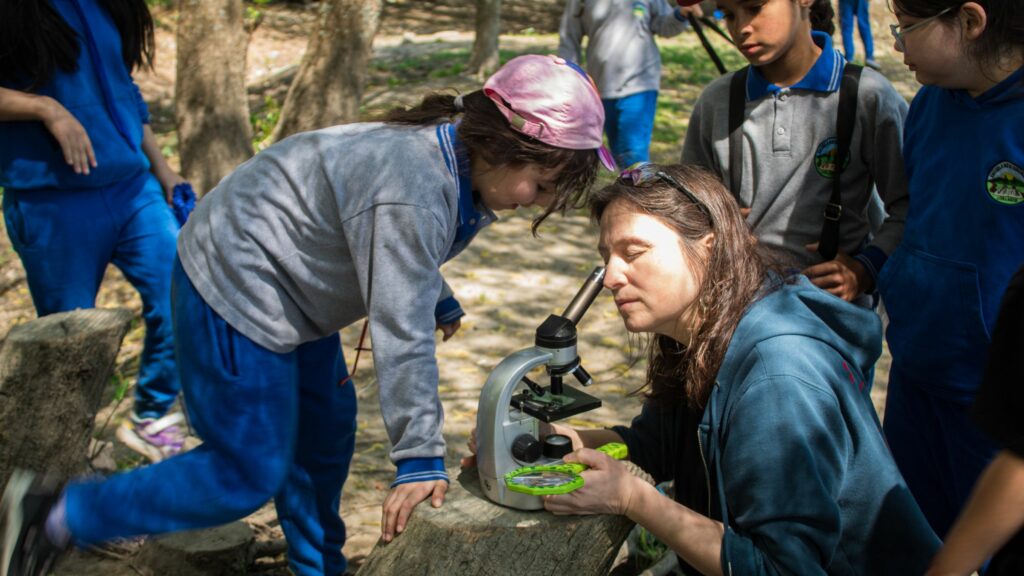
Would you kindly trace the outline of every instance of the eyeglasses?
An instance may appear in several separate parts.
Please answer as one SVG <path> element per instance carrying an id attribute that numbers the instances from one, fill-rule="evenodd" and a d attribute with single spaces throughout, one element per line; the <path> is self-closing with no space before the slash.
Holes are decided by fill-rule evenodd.
<path id="1" fill-rule="evenodd" d="M 709 224 L 714 228 L 714 221 L 709 210 L 705 204 L 698 199 L 695 195 L 682 185 L 672 176 L 660 169 L 658 165 L 647 162 L 639 162 L 630 166 L 619 175 L 618 180 L 636 187 L 645 187 L 660 180 L 668 184 L 688 198 L 708 219 Z"/>
<path id="2" fill-rule="evenodd" d="M 919 21 L 906 27 L 902 27 L 898 24 L 890 24 L 889 27 L 896 44 L 897 49 L 901 52 L 905 52 L 904 36 L 908 33 L 916 29 L 920 28 L 946 14 L 954 9 L 959 8 L 960 5 L 954 5 L 947 8 L 934 15 Z"/>

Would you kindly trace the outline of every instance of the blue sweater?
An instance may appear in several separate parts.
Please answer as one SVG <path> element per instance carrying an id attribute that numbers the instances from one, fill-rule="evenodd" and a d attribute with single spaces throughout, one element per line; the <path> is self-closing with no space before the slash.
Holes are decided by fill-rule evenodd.
<path id="1" fill-rule="evenodd" d="M 52 78 L 34 93 L 56 98 L 83 125 L 91 141 L 99 165 L 88 175 L 77 175 L 65 161 L 58 142 L 40 121 L 20 121 L 0 122 L 0 186 L 13 189 L 78 189 L 102 187 L 125 180 L 149 169 L 150 163 L 141 148 L 143 125 L 149 121 L 147 108 L 124 63 L 119 32 L 108 14 L 96 0 L 50 0 L 55 9 L 78 35 L 80 48 L 76 71 L 69 73 L 57 70 Z M 1 78 L 0 83 L 7 88 L 23 91 L 25 83 L 17 79 Z"/>
<path id="2" fill-rule="evenodd" d="M 686 408 L 645 407 L 629 428 L 616 428 L 629 447 L 632 460 L 660 480 L 676 477 L 677 489 L 688 467 L 679 466 L 669 448 L 690 435 L 698 437 L 703 478 L 709 488 L 706 501 L 684 503 L 701 513 L 726 522 L 721 561 L 725 574 L 921 574 L 940 545 L 913 499 L 889 454 L 869 394 L 873 366 L 881 351 L 881 325 L 876 314 L 817 289 L 802 276 L 754 303 L 741 319 L 718 374 L 717 384 L 698 424 L 688 431 L 665 423 Z"/>
<path id="3" fill-rule="evenodd" d="M 970 400 L 979 385 L 1000 301 L 1012 275 L 1024 262 L 1024 68 L 975 99 L 963 91 L 924 86 L 912 102 L 906 125 L 904 149 L 911 199 L 903 240 L 880 274 L 879 285 L 890 320 L 887 336 L 895 368 L 932 392 L 952 400 Z"/>

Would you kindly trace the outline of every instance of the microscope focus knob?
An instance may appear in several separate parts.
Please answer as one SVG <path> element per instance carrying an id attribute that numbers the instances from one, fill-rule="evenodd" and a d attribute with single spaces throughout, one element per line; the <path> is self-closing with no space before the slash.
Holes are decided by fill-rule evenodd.
<path id="1" fill-rule="evenodd" d="M 572 444 L 571 440 L 568 436 L 560 434 L 550 434 L 544 438 L 543 453 L 544 456 L 551 459 L 561 459 L 572 451 Z"/>
<path id="2" fill-rule="evenodd" d="M 512 454 L 515 459 L 522 462 L 531 463 L 537 461 L 540 457 L 543 451 L 541 443 L 530 434 L 522 434 L 514 439 L 511 449 Z"/>

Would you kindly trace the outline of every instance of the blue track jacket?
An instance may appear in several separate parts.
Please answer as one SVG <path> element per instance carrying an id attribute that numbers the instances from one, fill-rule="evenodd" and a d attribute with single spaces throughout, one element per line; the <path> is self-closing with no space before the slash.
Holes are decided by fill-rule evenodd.
<path id="1" fill-rule="evenodd" d="M 34 93 L 55 98 L 81 123 L 90 138 L 98 164 L 88 175 L 79 175 L 65 162 L 61 148 L 41 121 L 20 121 L 0 122 L 0 187 L 15 189 L 71 189 L 98 188 L 133 177 L 150 168 L 150 163 L 141 148 L 144 124 L 149 122 L 148 110 L 124 63 L 119 32 L 108 14 L 96 0 L 50 0 L 51 4 L 78 35 L 80 48 L 76 71 L 68 73 L 58 69 L 52 78 Z M 5 88 L 24 90 L 24 82 L 3 77 L 0 81 Z"/>
<path id="2" fill-rule="evenodd" d="M 727 518 L 721 558 L 724 574 L 844 574 L 899 575 L 923 573 L 940 544 L 908 490 L 887 449 L 869 393 L 874 364 L 881 352 L 881 323 L 876 313 L 843 301 L 811 285 L 803 275 L 791 284 L 786 284 L 754 303 L 740 321 L 717 377 L 717 382 L 696 432 L 665 426 L 666 410 L 648 404 L 628 428 L 614 428 L 626 440 L 632 460 L 661 481 L 682 473 L 663 449 L 684 434 L 697 434 L 710 495 L 707 503 L 692 503 L 692 508 L 715 519 Z"/>

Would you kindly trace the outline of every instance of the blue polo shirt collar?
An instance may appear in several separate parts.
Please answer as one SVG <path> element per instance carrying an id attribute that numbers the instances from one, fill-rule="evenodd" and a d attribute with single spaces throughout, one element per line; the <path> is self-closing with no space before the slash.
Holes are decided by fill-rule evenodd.
<path id="1" fill-rule="evenodd" d="M 820 47 L 822 51 L 815 63 L 805 76 L 799 82 L 787 88 L 791 90 L 803 90 L 827 93 L 833 92 L 839 89 L 840 84 L 846 60 L 833 46 L 831 37 L 823 32 L 813 31 L 812 38 L 816 45 Z M 751 66 L 746 85 L 747 101 L 755 101 L 771 94 L 775 94 L 785 89 L 767 81 L 756 66 Z"/>
<path id="2" fill-rule="evenodd" d="M 497 216 L 488 208 L 474 198 L 473 188 L 470 176 L 470 162 L 467 150 L 457 135 L 456 124 L 445 123 L 438 126 L 437 135 L 446 166 L 456 179 L 458 190 L 458 220 L 455 238 L 456 245 L 467 244 L 479 231 L 497 220 Z"/>

